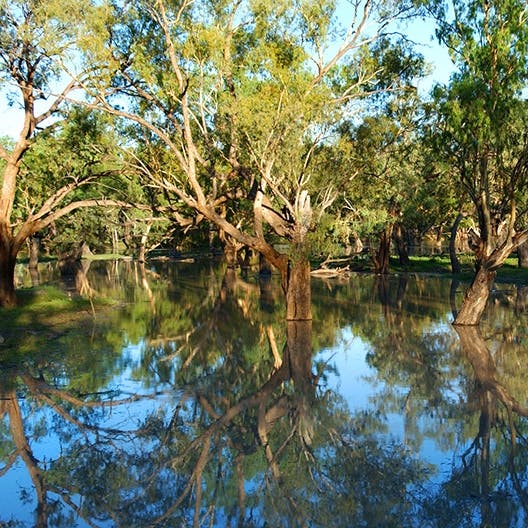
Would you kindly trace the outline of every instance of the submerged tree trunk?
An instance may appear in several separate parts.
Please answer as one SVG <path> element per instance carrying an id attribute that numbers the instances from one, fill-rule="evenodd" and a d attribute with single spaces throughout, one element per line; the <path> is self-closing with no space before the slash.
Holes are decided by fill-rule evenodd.
<path id="1" fill-rule="evenodd" d="M 234 269 L 238 267 L 238 248 L 236 243 L 229 239 L 224 242 L 224 258 L 229 269 Z"/>
<path id="2" fill-rule="evenodd" d="M 470 361 L 475 375 L 475 382 L 476 396 L 479 401 L 480 413 L 478 434 L 466 454 L 472 451 L 476 454 L 480 448 L 480 485 L 481 517 L 484 521 L 483 526 L 492 526 L 493 516 L 490 495 L 490 478 L 492 474 L 490 462 L 491 432 L 496 427 L 502 428 L 497 405 L 499 401 L 505 408 L 509 419 L 503 422 L 509 429 L 511 441 L 510 453 L 514 453 L 516 433 L 513 418 L 513 413 L 524 417 L 528 415 L 528 409 L 520 404 L 513 396 L 508 388 L 500 381 L 500 377 L 492 355 L 478 326 L 470 326 L 468 327 L 456 327 L 456 331 L 459 337 L 463 355 Z"/>
<path id="3" fill-rule="evenodd" d="M 310 262 L 305 257 L 298 260 L 289 260 L 286 272 L 283 276 L 283 284 L 286 295 L 286 320 L 291 321 L 312 320 L 311 307 L 311 269 Z"/>
<path id="4" fill-rule="evenodd" d="M 464 297 L 463 303 L 454 321 L 454 325 L 478 325 L 486 306 L 492 284 L 496 275 L 495 271 L 490 271 L 483 266 L 476 273 L 472 283 Z"/>
<path id="5" fill-rule="evenodd" d="M 312 369 L 312 320 L 287 321 L 287 329 L 286 333 L 287 337 L 287 358 L 289 362 L 290 372 L 290 377 L 294 382 L 296 386 L 296 391 L 306 395 L 312 392 L 314 388 Z"/>
<path id="6" fill-rule="evenodd" d="M 42 471 L 32 451 L 25 433 L 23 419 L 17 396 L 15 390 L 10 391 L 1 391 L 0 398 L 3 403 L 3 407 L 9 417 L 10 427 L 13 442 L 16 448 L 16 452 L 20 457 L 24 463 L 29 474 L 36 492 L 37 506 L 36 505 L 35 528 L 46 528 L 48 524 L 47 488 Z"/>
<path id="7" fill-rule="evenodd" d="M 139 252 L 138 259 L 140 263 L 146 262 L 147 247 L 148 237 L 152 226 L 152 222 L 153 221 L 149 220 L 146 226 L 145 232 L 141 235 L 139 245 Z"/>
<path id="8" fill-rule="evenodd" d="M 273 290 L 272 285 L 271 278 L 267 276 L 259 276 L 259 304 L 260 310 L 271 314 L 275 312 L 275 298 L 273 294 Z"/>
<path id="9" fill-rule="evenodd" d="M 496 234 L 477 237 L 476 254 L 476 272 L 472 284 L 465 294 L 462 306 L 454 322 L 455 325 L 478 325 L 486 305 L 496 272 L 510 255 L 514 251 L 528 239 L 528 230 L 515 234 L 511 224 L 508 230 L 501 232 L 500 225 Z"/>
<path id="10" fill-rule="evenodd" d="M 259 275 L 262 276 L 270 276 L 272 272 L 272 266 L 270 263 L 262 253 L 259 253 Z"/>
<path id="11" fill-rule="evenodd" d="M 458 279 L 454 278 L 451 282 L 450 289 L 450 302 L 451 310 L 453 317 L 454 320 L 456 320 L 458 313 L 457 305 L 456 302 L 456 298 L 458 287 L 460 282 Z"/>

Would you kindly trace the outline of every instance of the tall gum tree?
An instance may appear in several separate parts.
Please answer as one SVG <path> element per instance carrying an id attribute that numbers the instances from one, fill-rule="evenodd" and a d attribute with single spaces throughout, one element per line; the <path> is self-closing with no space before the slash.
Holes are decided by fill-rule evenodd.
<path id="1" fill-rule="evenodd" d="M 97 30 L 100 44 L 87 49 L 87 62 L 98 67 L 98 79 L 83 79 L 83 86 L 91 98 L 89 104 L 135 122 L 149 136 L 155 136 L 174 161 L 162 171 L 150 171 L 149 184 L 174 197 L 174 207 L 182 206 L 213 223 L 232 240 L 256 250 L 280 271 L 287 300 L 287 320 L 311 320 L 309 234 L 321 213 L 332 201 L 332 193 L 310 188 L 310 160 L 317 144 L 326 139 L 329 131 L 356 102 L 375 89 L 379 72 L 369 57 L 369 46 L 385 33 L 393 19 L 408 14 L 410 6 L 404 2 L 376 1 L 347 2 L 339 13 L 344 25 L 340 38 L 335 1 L 316 2 L 300 0 L 279 1 L 211 0 L 170 2 L 166 0 L 152 2 L 136 1 L 114 4 L 115 12 Z M 278 240 L 288 243 L 289 251 L 279 251 L 274 244 Z"/>
<path id="2" fill-rule="evenodd" d="M 523 209 L 518 206 L 523 201 L 528 181 L 528 144 L 525 128 L 527 104 L 522 94 L 528 83 L 528 6 L 524 0 L 463 0 L 440 1 L 434 0 L 425 4 L 438 23 L 437 37 L 448 47 L 457 70 L 453 75 L 447 87 L 437 87 L 434 92 L 438 110 L 438 151 L 454 169 L 461 189 L 467 193 L 475 208 L 478 225 L 478 246 L 476 252 L 476 273 L 454 322 L 458 325 L 475 325 L 480 322 L 496 272 L 508 256 L 528 239 L 528 230 L 522 228 Z"/>
<path id="3" fill-rule="evenodd" d="M 17 256 L 27 239 L 59 218 L 81 207 L 110 204 L 116 202 L 95 199 L 74 201 L 69 198 L 77 188 L 91 184 L 95 178 L 94 173 L 72 174 L 57 174 L 56 186 L 48 188 L 48 193 L 24 213 L 17 206 L 16 199 L 20 186 L 24 160 L 40 130 L 51 126 L 58 127 L 67 109 L 67 96 L 78 87 L 74 81 L 65 81 L 62 75 L 65 62 L 74 57 L 73 53 L 78 39 L 77 22 L 88 15 L 90 8 L 89 3 L 64 1 L 0 0 L 0 88 L 6 98 L 21 106 L 21 120 L 16 139 L 0 143 L 1 172 L 0 207 L 0 306 L 13 306 L 16 302 L 14 273 Z"/>

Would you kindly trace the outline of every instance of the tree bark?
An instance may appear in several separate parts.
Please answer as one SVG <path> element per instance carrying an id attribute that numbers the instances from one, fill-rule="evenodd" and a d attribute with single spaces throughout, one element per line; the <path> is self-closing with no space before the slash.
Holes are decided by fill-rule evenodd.
<path id="1" fill-rule="evenodd" d="M 458 287 L 460 282 L 457 278 L 453 278 L 451 282 L 450 289 L 450 302 L 451 310 L 453 317 L 454 320 L 456 320 L 458 313 L 458 311 L 456 303 L 456 296 Z"/>
<path id="2" fill-rule="evenodd" d="M 518 254 L 518 266 L 521 268 L 528 268 L 528 241 L 520 245 L 517 250 Z"/>
<path id="3" fill-rule="evenodd" d="M 262 253 L 259 253 L 259 275 L 262 276 L 270 276 L 272 272 L 272 266 L 270 263 Z"/>
<path id="4" fill-rule="evenodd" d="M 10 307 L 16 305 L 16 298 L 14 280 L 14 276 L 16 261 L 16 254 L 12 250 L 12 244 L 4 226 L 0 227 L 0 306 L 5 307 Z"/>
<path id="5" fill-rule="evenodd" d="M 224 242 L 224 258 L 226 262 L 228 268 L 233 269 L 238 268 L 238 249 L 237 245 L 235 241 L 228 238 Z"/>
<path id="6" fill-rule="evenodd" d="M 38 260 L 40 251 L 41 239 L 39 236 L 34 235 L 29 238 L 29 261 L 28 265 L 30 269 L 35 269 L 38 265 Z"/>
<path id="7" fill-rule="evenodd" d="M 375 273 L 380 274 L 385 274 L 389 273 L 390 265 L 390 250 L 393 227 L 392 223 L 384 229 L 380 235 L 378 250 L 373 252 L 371 255 L 374 265 Z"/>
<path id="8" fill-rule="evenodd" d="M 312 320 L 287 321 L 287 349 L 290 371 L 290 376 L 296 386 L 296 390 L 303 394 L 308 394 L 314 390 L 312 371 Z"/>
<path id="9" fill-rule="evenodd" d="M 515 302 L 515 312 L 520 314 L 526 311 L 528 302 L 528 286 L 523 286 L 517 285 L 517 292 Z"/>
<path id="10" fill-rule="evenodd" d="M 271 276 L 268 274 L 260 274 L 258 279 L 260 296 L 259 294 L 259 305 L 261 310 L 270 313 L 274 313 L 276 303 L 272 286 Z"/>
<path id="11" fill-rule="evenodd" d="M 402 266 L 409 266 L 410 262 L 407 246 L 404 239 L 403 234 L 403 229 L 400 223 L 397 223 L 394 228 L 394 239 L 399 258 L 399 261 Z"/>
<path id="12" fill-rule="evenodd" d="M 472 283 L 465 295 L 462 306 L 457 315 L 454 321 L 453 325 L 478 325 L 486 306 L 490 291 L 492 285 L 495 277 L 495 271 L 489 271 L 486 267 L 482 266 L 476 273 Z"/>
<path id="13" fill-rule="evenodd" d="M 311 269 L 310 262 L 304 257 L 297 260 L 289 260 L 286 272 L 283 276 L 283 285 L 286 295 L 286 320 L 291 321 L 312 320 L 311 305 Z"/>
<path id="14" fill-rule="evenodd" d="M 146 262 L 147 244 L 148 238 L 152 225 L 152 221 L 148 221 L 145 231 L 141 236 L 139 246 L 139 252 L 138 259 L 140 263 Z"/>
<path id="15" fill-rule="evenodd" d="M 450 231 L 449 252 L 452 271 L 453 274 L 459 274 L 461 271 L 461 267 L 460 262 L 457 255 L 456 247 L 456 243 L 458 228 L 460 223 L 465 216 L 461 211 L 457 216 Z"/>

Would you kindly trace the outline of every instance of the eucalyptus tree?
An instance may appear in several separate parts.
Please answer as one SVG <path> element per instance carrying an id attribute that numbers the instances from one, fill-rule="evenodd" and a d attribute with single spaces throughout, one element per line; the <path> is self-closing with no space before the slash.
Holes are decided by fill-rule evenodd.
<path id="1" fill-rule="evenodd" d="M 395 236 L 398 242 L 402 242 L 401 230 L 405 211 L 415 207 L 421 184 L 421 173 L 417 170 L 418 162 L 417 142 L 413 137 L 409 124 L 388 115 L 377 115 L 366 119 L 352 131 L 351 139 L 356 160 L 356 175 L 347 193 L 348 201 L 351 205 L 349 217 L 357 232 L 369 239 L 370 252 L 376 273 L 389 273 L 389 260 L 392 241 Z M 404 248 L 400 246 L 400 255 L 404 264 L 406 254 Z"/>
<path id="2" fill-rule="evenodd" d="M 455 321 L 458 325 L 475 325 L 480 321 L 496 271 L 510 254 L 528 239 L 528 230 L 522 228 L 520 223 L 525 212 L 519 205 L 523 201 L 528 181 L 528 143 L 525 131 L 526 102 L 522 93 L 527 86 L 528 76 L 528 7 L 523 0 L 500 1 L 492 0 L 453 0 L 448 2 L 434 0 L 424 3 L 438 23 L 437 36 L 447 46 L 457 69 L 447 87 L 437 87 L 434 92 L 438 110 L 438 151 L 455 170 L 460 191 L 467 193 L 475 208 L 478 225 L 476 257 L 476 273 Z"/>
<path id="3" fill-rule="evenodd" d="M 144 142 L 156 138 L 173 161 L 158 171 L 148 170 L 149 184 L 172 196 L 172 205 L 192 212 L 195 218 L 203 217 L 236 242 L 259 252 L 280 271 L 286 296 L 288 319 L 311 319 L 310 294 L 309 234 L 332 199 L 332 194 L 323 189 L 310 193 L 310 160 L 316 145 L 326 138 L 329 130 L 353 105 L 378 85 L 378 62 L 370 60 L 370 45 L 388 31 L 392 19 L 408 14 L 411 7 L 407 2 L 378 1 L 350 2 L 338 13 L 345 25 L 340 29 L 335 2 L 331 0 L 317 3 L 298 0 L 248 2 L 243 0 L 183 1 L 137 1 L 113 4 L 114 10 L 105 21 L 93 29 L 92 45 L 85 51 L 89 64 L 98 66 L 97 79 L 81 79 L 91 106 L 134 121 L 144 132 Z M 288 242 L 289 251 L 278 251 L 276 241 Z"/>
<path id="4" fill-rule="evenodd" d="M 387 273 L 389 269 L 389 256 L 393 233 L 396 237 L 402 227 L 404 210 L 415 208 L 417 195 L 422 185 L 422 176 L 418 169 L 419 151 L 419 138 L 416 133 L 421 114 L 415 83 L 424 72 L 424 59 L 404 42 L 392 43 L 386 39 L 381 39 L 372 47 L 370 60 L 377 65 L 379 73 L 376 88 L 369 96 L 366 115 L 352 114 L 338 124 L 336 134 L 338 139 L 318 150 L 314 164 L 318 165 L 317 185 L 324 186 L 330 172 L 339 197 L 335 204 L 339 209 L 338 222 L 330 222 L 330 232 L 335 236 L 341 234 L 348 238 L 352 232 L 355 237 L 368 241 L 372 260 L 377 273 Z M 403 244 L 401 254 L 404 259 Z"/>
<path id="5" fill-rule="evenodd" d="M 104 155 L 97 160 L 93 159 L 78 171 L 79 167 L 70 166 L 67 152 L 63 152 L 55 159 L 57 171 L 50 179 L 43 174 L 41 179 L 33 178 L 31 187 L 20 188 L 28 174 L 24 162 L 37 136 L 50 127 L 59 128 L 68 116 L 69 106 L 66 100 L 79 86 L 65 77 L 63 72 L 80 63 L 76 49 L 82 36 L 78 26 L 79 20 L 89 19 L 101 8 L 100 4 L 95 7 L 88 1 L 65 1 L 1 0 L 0 5 L 0 87 L 3 96 L 20 110 L 20 124 L 13 124 L 15 139 L 0 143 L 0 157 L 3 161 L 0 194 L 0 306 L 9 306 L 15 304 L 14 270 L 18 254 L 27 239 L 78 208 L 117 204 L 115 200 L 106 200 L 103 196 L 74 199 L 75 190 L 95 182 L 102 174 L 109 176 L 109 167 L 104 165 Z M 80 129 L 80 142 L 90 140 Z M 53 161 L 47 160 L 49 168 Z M 26 199 L 27 209 L 22 205 Z"/>
<path id="6" fill-rule="evenodd" d="M 62 206 L 74 205 L 67 215 L 50 215 L 49 229 L 40 231 L 39 235 L 46 250 L 62 258 L 74 258 L 83 244 L 97 251 L 104 251 L 111 243 L 112 230 L 119 224 L 119 215 L 123 212 L 120 207 L 104 215 L 95 206 L 97 200 L 104 196 L 107 204 L 109 199 L 125 201 L 144 201 L 144 194 L 125 171 L 123 162 L 116 153 L 119 149 L 118 139 L 113 129 L 114 125 L 107 115 L 88 111 L 81 107 L 73 107 L 68 110 L 67 118 L 40 132 L 33 138 L 31 147 L 25 156 L 20 171 L 12 218 L 15 223 L 22 222 L 40 208 L 45 200 L 54 194 L 58 188 L 77 180 L 79 184 L 72 188 L 62 200 Z"/>

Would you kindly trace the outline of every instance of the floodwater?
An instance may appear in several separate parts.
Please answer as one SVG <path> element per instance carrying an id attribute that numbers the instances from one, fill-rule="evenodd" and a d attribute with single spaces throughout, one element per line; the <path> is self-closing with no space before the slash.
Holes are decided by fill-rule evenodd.
<path id="1" fill-rule="evenodd" d="M 22 267 L 17 269 L 20 288 L 39 282 L 38 295 L 47 301 L 40 310 L 24 313 L 14 322 L 0 324 L 0 527 L 85 527 L 520 527 L 528 524 L 528 362 L 527 287 L 497 284 L 480 328 L 456 331 L 450 324 L 465 287 L 440 277 L 354 275 L 342 280 L 313 279 L 313 323 L 286 324 L 284 302 L 277 279 L 260 282 L 256 273 L 227 273 L 219 263 L 154 261 L 143 267 L 134 262 L 95 262 L 64 280 L 51 265 L 41 267 L 37 278 Z M 66 317 L 53 311 L 58 296 L 69 296 L 73 307 Z M 92 301 L 79 308 L 79 292 Z"/>

